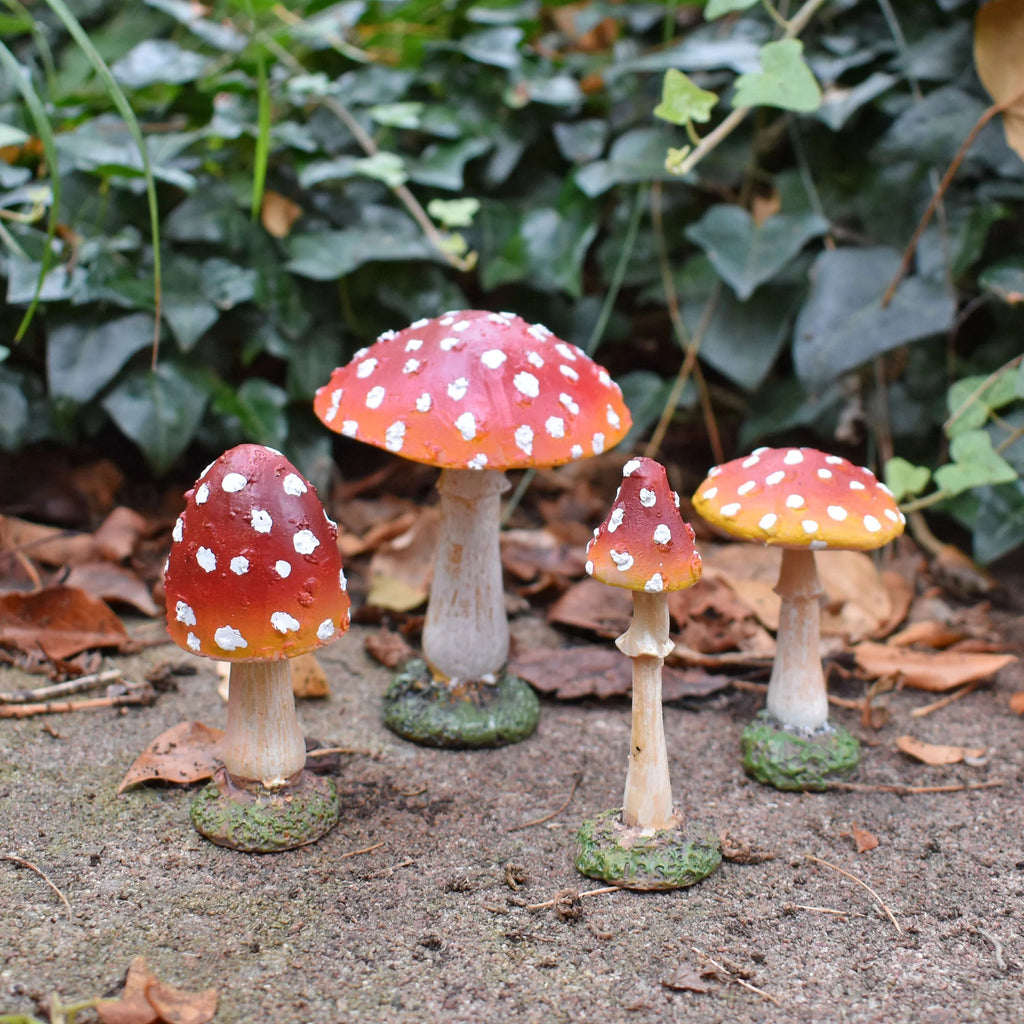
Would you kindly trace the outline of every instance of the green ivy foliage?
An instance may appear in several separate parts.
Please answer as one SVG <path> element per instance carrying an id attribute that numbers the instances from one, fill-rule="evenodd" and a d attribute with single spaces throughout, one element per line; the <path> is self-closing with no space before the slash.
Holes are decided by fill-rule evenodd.
<path id="1" fill-rule="evenodd" d="M 803 439 L 827 448 L 869 446 L 884 406 L 897 455 L 888 477 L 906 499 L 951 510 L 975 533 L 977 555 L 990 560 L 1024 541 L 1022 336 L 1024 161 L 1007 147 L 997 117 L 978 134 L 890 303 L 881 301 L 939 178 L 989 102 L 971 66 L 973 4 L 952 0 L 819 2 L 798 27 L 762 2 L 545 4 L 537 0 L 211 0 L 206 8 L 184 0 L 37 2 L 29 9 L 8 0 L 0 31 L 0 446 L 13 450 L 43 439 L 73 445 L 117 431 L 139 448 L 155 474 L 165 474 L 246 438 L 284 448 L 306 470 L 327 464 L 333 441 L 311 416 L 310 398 L 332 369 L 384 330 L 461 305 L 516 309 L 600 356 L 624 386 L 642 439 L 670 402 L 675 425 L 699 417 L 698 390 L 709 393 L 730 448 Z M 672 387 L 687 344 L 698 346 L 699 386 Z M 706 154 L 701 143 L 732 116 L 736 125 Z"/>

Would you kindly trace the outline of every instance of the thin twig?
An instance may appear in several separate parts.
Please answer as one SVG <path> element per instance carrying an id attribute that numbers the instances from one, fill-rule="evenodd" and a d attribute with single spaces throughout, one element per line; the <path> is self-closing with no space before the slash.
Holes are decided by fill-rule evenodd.
<path id="1" fill-rule="evenodd" d="M 110 670 L 83 676 L 62 683 L 25 690 L 6 692 L 0 692 L 0 704 L 19 704 L 51 699 L 85 691 L 111 681 L 123 681 L 123 676 L 119 670 Z"/>
<path id="2" fill-rule="evenodd" d="M 4 860 L 28 869 L 33 872 L 47 884 L 59 898 L 65 908 L 68 921 L 72 922 L 72 912 L 69 902 L 65 896 L 49 877 L 35 864 L 13 854 L 0 854 L 0 860 Z"/>
<path id="3" fill-rule="evenodd" d="M 152 704 L 156 698 L 156 694 L 152 687 L 147 684 L 140 684 L 128 693 L 108 697 L 87 699 L 76 701 L 48 701 L 30 704 L 21 704 L 10 706 L 0 706 L 0 719 L 9 718 L 19 719 L 44 714 L 60 714 L 88 710 Z"/>
<path id="4" fill-rule="evenodd" d="M 998 787 L 1006 784 L 1001 778 L 974 783 L 953 784 L 926 786 L 918 786 L 899 784 L 880 784 L 834 781 L 828 782 L 828 789 L 855 792 L 875 793 L 882 792 L 900 795 L 922 795 L 961 792 Z"/>
<path id="5" fill-rule="evenodd" d="M 337 859 L 344 859 L 365 854 L 373 851 L 382 847 L 386 844 L 386 841 L 381 841 L 370 846 L 359 849 L 346 852 L 338 855 Z"/>
<path id="6" fill-rule="evenodd" d="M 1001 970 L 1006 971 L 1008 967 L 1003 955 L 1003 945 L 992 933 L 979 927 L 974 929 L 978 934 L 983 936 L 992 943 L 995 957 L 997 965 Z"/>
<path id="7" fill-rule="evenodd" d="M 320 757 L 330 755 L 351 755 L 374 756 L 374 751 L 366 749 L 343 747 L 322 747 L 306 751 L 306 757 Z"/>
<path id="8" fill-rule="evenodd" d="M 535 819 L 507 828 L 506 832 L 514 832 L 547 822 L 558 816 L 569 804 L 582 780 L 583 776 L 583 772 L 578 772 L 574 777 L 570 791 L 563 803 L 554 811 L 542 817 Z"/>
<path id="9" fill-rule="evenodd" d="M 912 717 L 923 717 L 943 708 L 972 692 L 980 686 L 984 680 L 975 680 L 965 685 L 961 688 L 927 705 L 915 709 L 910 712 Z"/>
<path id="10" fill-rule="evenodd" d="M 777 998 L 738 976 L 708 954 L 696 947 L 690 946 L 693 952 L 703 958 L 717 970 L 723 973 L 727 979 L 745 988 L 777 1006 L 782 1005 Z"/>
<path id="11" fill-rule="evenodd" d="M 613 885 L 575 894 L 577 898 L 581 899 L 589 897 L 611 893 L 621 890 L 621 886 Z M 526 905 L 524 909 L 531 911 L 546 909 L 555 906 L 563 896 L 561 894 L 551 899 L 540 903 Z"/>
<path id="12" fill-rule="evenodd" d="M 884 913 L 896 929 L 898 933 L 902 934 L 903 930 L 889 908 L 874 889 L 861 879 L 835 864 L 812 855 L 806 854 L 806 858 L 813 862 L 818 863 L 833 869 L 866 889 L 878 903 Z"/>
<path id="13" fill-rule="evenodd" d="M 783 909 L 795 909 L 843 917 L 857 917 L 864 918 L 868 916 L 862 913 L 794 903 L 788 903 L 784 905 Z"/>

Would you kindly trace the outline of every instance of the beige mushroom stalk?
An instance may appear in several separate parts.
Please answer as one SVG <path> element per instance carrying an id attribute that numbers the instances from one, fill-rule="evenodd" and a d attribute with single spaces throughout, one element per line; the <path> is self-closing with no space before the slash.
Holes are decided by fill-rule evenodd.
<path id="1" fill-rule="evenodd" d="M 327 517 L 315 491 L 280 452 L 258 445 L 241 445 L 226 452 L 206 469 L 186 496 L 186 507 L 174 526 L 171 552 L 165 570 L 168 629 L 173 640 L 192 654 L 231 662 L 228 717 L 222 754 L 225 766 L 193 807 L 193 822 L 214 842 L 246 850 L 280 849 L 311 841 L 337 821 L 337 797 L 332 783 L 305 774 L 305 743 L 295 710 L 288 659 L 332 642 L 349 627 L 349 603 L 334 524 Z"/>
<path id="2" fill-rule="evenodd" d="M 827 773 L 849 771 L 859 758 L 856 740 L 830 726 L 826 685 L 820 657 L 820 588 L 814 552 L 826 550 L 868 550 L 882 546 L 903 532 L 904 518 L 890 492 L 868 468 L 858 467 L 845 459 L 808 448 L 758 449 L 748 456 L 711 469 L 693 497 L 694 507 L 707 521 L 735 537 L 782 548 L 780 575 L 775 589 L 781 599 L 776 658 L 771 673 L 766 705 L 769 718 L 794 734 L 819 737 L 842 750 L 830 752 L 797 745 L 782 736 L 771 739 L 777 750 L 767 753 L 760 731 L 756 742 L 745 734 L 745 759 L 752 774 L 781 788 L 822 788 Z M 778 759 L 778 765 L 766 767 L 764 762 Z M 810 758 L 810 766 L 797 763 Z"/>
<path id="3" fill-rule="evenodd" d="M 389 331 L 335 372 L 314 399 L 315 413 L 330 429 L 409 459 L 441 468 L 440 536 L 422 641 L 423 651 L 436 685 L 479 698 L 482 688 L 501 679 L 510 648 L 499 551 L 500 504 L 506 470 L 555 466 L 605 451 L 622 439 L 632 422 L 617 384 L 580 349 L 557 338 L 542 324 L 530 324 L 514 314 L 469 309 L 418 321 L 400 332 Z M 385 700 L 385 723 L 409 739 L 441 745 L 493 745 L 497 740 L 485 730 L 480 744 L 456 730 L 452 738 L 436 739 L 434 707 L 428 709 L 432 724 L 423 727 L 419 711 L 413 716 L 393 713 L 395 693 Z M 418 696 L 426 692 L 424 685 L 415 684 Z"/>

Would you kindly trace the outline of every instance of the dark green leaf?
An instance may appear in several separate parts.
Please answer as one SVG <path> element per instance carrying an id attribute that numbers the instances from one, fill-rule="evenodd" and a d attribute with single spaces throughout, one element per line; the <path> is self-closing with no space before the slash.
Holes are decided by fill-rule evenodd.
<path id="1" fill-rule="evenodd" d="M 193 81 L 202 76 L 210 64 L 208 59 L 193 51 L 183 48 L 173 41 L 164 39 L 150 39 L 139 43 L 110 67 L 116 80 L 124 87 L 138 89 L 160 83 L 181 84 Z"/>
<path id="2" fill-rule="evenodd" d="M 169 214 L 164 223 L 164 235 L 171 240 L 190 243 L 204 243 L 224 246 L 233 252 L 243 248 L 252 234 L 251 224 L 240 209 L 231 190 L 220 184 L 212 184 L 185 199 Z"/>
<path id="3" fill-rule="evenodd" d="M 980 287 L 996 295 L 1009 305 L 1018 305 L 1024 302 L 1024 259 L 1014 258 L 989 266 L 979 275 L 978 282 Z"/>
<path id="4" fill-rule="evenodd" d="M 464 181 L 464 168 L 467 163 L 491 149 L 493 144 L 485 138 L 470 138 L 454 143 L 432 144 L 425 149 L 421 157 L 410 165 L 409 173 L 412 180 L 420 184 L 453 191 L 462 189 Z"/>
<path id="5" fill-rule="evenodd" d="M 811 292 L 798 317 L 794 334 L 793 355 L 797 372 L 804 381 L 814 385 L 832 381 L 845 372 L 886 351 L 948 329 L 955 314 L 955 303 L 942 285 L 915 277 L 902 282 L 888 308 L 881 309 L 881 298 L 900 265 L 901 253 L 885 247 L 825 250 L 817 258 L 811 273 Z"/>
<path id="6" fill-rule="evenodd" d="M 102 403 L 103 407 L 120 430 L 139 447 L 153 471 L 159 476 L 170 469 L 192 440 L 210 397 L 211 382 L 205 371 L 164 361 L 156 369 L 137 373 L 129 377 L 107 394 Z"/>
<path id="7" fill-rule="evenodd" d="M 29 403 L 23 392 L 20 381 L 13 375 L 0 372 L 0 447 L 10 450 L 15 449 L 23 443 L 28 426 L 29 416 Z"/>
<path id="8" fill-rule="evenodd" d="M 467 57 L 479 63 L 492 65 L 507 69 L 516 68 L 520 62 L 519 45 L 523 36 L 523 30 L 515 26 L 503 26 L 471 33 L 463 37 L 458 47 Z"/>
<path id="9" fill-rule="evenodd" d="M 839 131 L 853 115 L 877 97 L 896 85 L 899 80 L 897 76 L 878 71 L 873 73 L 863 81 L 852 87 L 834 86 L 825 91 L 822 104 L 814 114 L 817 119 L 834 131 Z"/>
<path id="10" fill-rule="evenodd" d="M 704 13 L 705 19 L 709 21 L 719 18 L 728 13 L 749 9 L 758 5 L 761 0 L 708 0 Z"/>
<path id="11" fill-rule="evenodd" d="M 674 383 L 673 379 L 666 379 L 648 370 L 635 370 L 626 373 L 616 381 L 623 391 L 623 398 L 631 413 L 633 425 L 621 444 L 623 451 L 631 450 L 660 418 L 667 402 L 670 398 Z M 692 380 L 686 383 L 677 405 L 677 409 L 690 409 L 696 404 L 697 394 Z"/>
<path id="12" fill-rule="evenodd" d="M 602 194 L 615 185 L 621 184 L 647 182 L 653 180 L 675 180 L 675 176 L 665 169 L 665 160 L 668 149 L 676 139 L 670 132 L 652 128 L 639 128 L 627 132 L 616 139 L 606 160 L 595 161 L 580 168 L 576 174 L 576 183 L 587 196 L 594 197 Z"/>
<path id="13" fill-rule="evenodd" d="M 110 383 L 134 353 L 152 344 L 154 335 L 153 316 L 142 313 L 137 313 L 89 326 L 74 322 L 51 329 L 47 344 L 47 374 L 49 390 L 54 397 L 65 398 L 80 404 L 88 402 Z"/>
<path id="14" fill-rule="evenodd" d="M 45 275 L 39 295 L 40 300 L 48 302 L 72 299 L 86 292 L 88 284 L 88 274 L 85 268 L 78 266 L 71 268 L 64 266 L 55 266 Z M 8 275 L 6 301 L 12 305 L 24 305 L 30 303 L 36 293 L 42 264 L 23 260 L 13 256 L 7 260 Z"/>
<path id="15" fill-rule="evenodd" d="M 771 279 L 796 256 L 808 241 L 828 231 L 828 222 L 814 213 L 795 216 L 776 214 L 757 225 L 747 210 L 735 205 L 719 204 L 711 207 L 701 220 L 687 229 L 686 235 L 703 249 L 708 258 L 741 300 L 749 298 L 758 286 Z"/>
<path id="16" fill-rule="evenodd" d="M 268 382 L 256 378 L 245 381 L 236 391 L 224 386 L 219 390 L 214 402 L 214 410 L 220 414 L 234 417 L 238 420 L 241 434 L 253 442 L 282 448 L 287 437 L 287 421 L 285 410 L 288 395 L 280 388 Z"/>
<path id="17" fill-rule="evenodd" d="M 202 294 L 220 310 L 228 310 L 241 303 L 251 300 L 255 294 L 257 275 L 255 270 L 241 266 L 218 257 L 204 261 L 201 268 L 200 286 Z"/>
<path id="18" fill-rule="evenodd" d="M 988 564 L 1024 544 L 1024 481 L 1018 480 L 998 486 L 981 488 L 976 494 L 980 499 L 973 525 L 973 555 L 981 564 Z"/>
<path id="19" fill-rule="evenodd" d="M 553 133 L 561 155 L 571 163 L 581 163 L 599 158 L 604 149 L 608 134 L 608 123 L 601 119 L 587 119 L 582 121 L 560 122 L 553 126 Z"/>
<path id="20" fill-rule="evenodd" d="M 735 108 L 754 106 L 767 106 L 800 112 L 816 111 L 823 101 L 821 91 L 809 67 L 803 57 L 803 44 L 797 39 L 784 39 L 762 45 L 760 53 L 762 70 L 741 75 L 736 80 L 732 103 Z"/>

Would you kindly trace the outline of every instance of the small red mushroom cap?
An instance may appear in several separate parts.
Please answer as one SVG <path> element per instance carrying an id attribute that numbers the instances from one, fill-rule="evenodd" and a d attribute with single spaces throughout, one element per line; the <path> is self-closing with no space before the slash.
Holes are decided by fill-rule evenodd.
<path id="1" fill-rule="evenodd" d="M 752 454 L 712 468 L 692 499 L 696 511 L 710 523 L 739 538 L 790 548 L 869 550 L 884 545 L 904 531 L 905 518 L 887 487 L 867 468 L 857 466 L 843 458 L 810 448 L 756 449 Z"/>
<path id="2" fill-rule="evenodd" d="M 172 546 L 164 574 L 169 634 L 178 645 L 195 654 L 228 661 L 257 661 L 290 658 L 331 642 L 348 628 L 350 601 L 337 542 L 337 527 L 327 516 L 314 488 L 279 451 L 259 445 L 244 444 L 228 450 L 209 466 L 186 494 L 186 507 L 174 525 Z"/>
<path id="3" fill-rule="evenodd" d="M 596 530 L 587 547 L 586 571 L 595 578 L 607 584 L 650 593 L 683 589 L 693 585 L 700 579 L 702 570 L 701 558 L 694 545 L 694 531 L 681 517 L 678 510 L 678 496 L 670 489 L 664 467 L 651 458 L 639 457 L 628 460 L 623 468 L 623 480 L 607 518 Z"/>
<path id="4" fill-rule="evenodd" d="M 350 363 L 335 370 L 314 399 L 314 412 L 331 429 L 417 461 L 444 468 L 497 469 L 555 466 L 604 451 L 620 441 L 632 423 L 618 385 L 578 347 L 562 341 L 540 323 L 531 325 L 515 314 L 472 310 L 449 312 L 433 319 L 422 319 L 400 332 L 386 332 L 371 346 L 356 353 Z"/>

